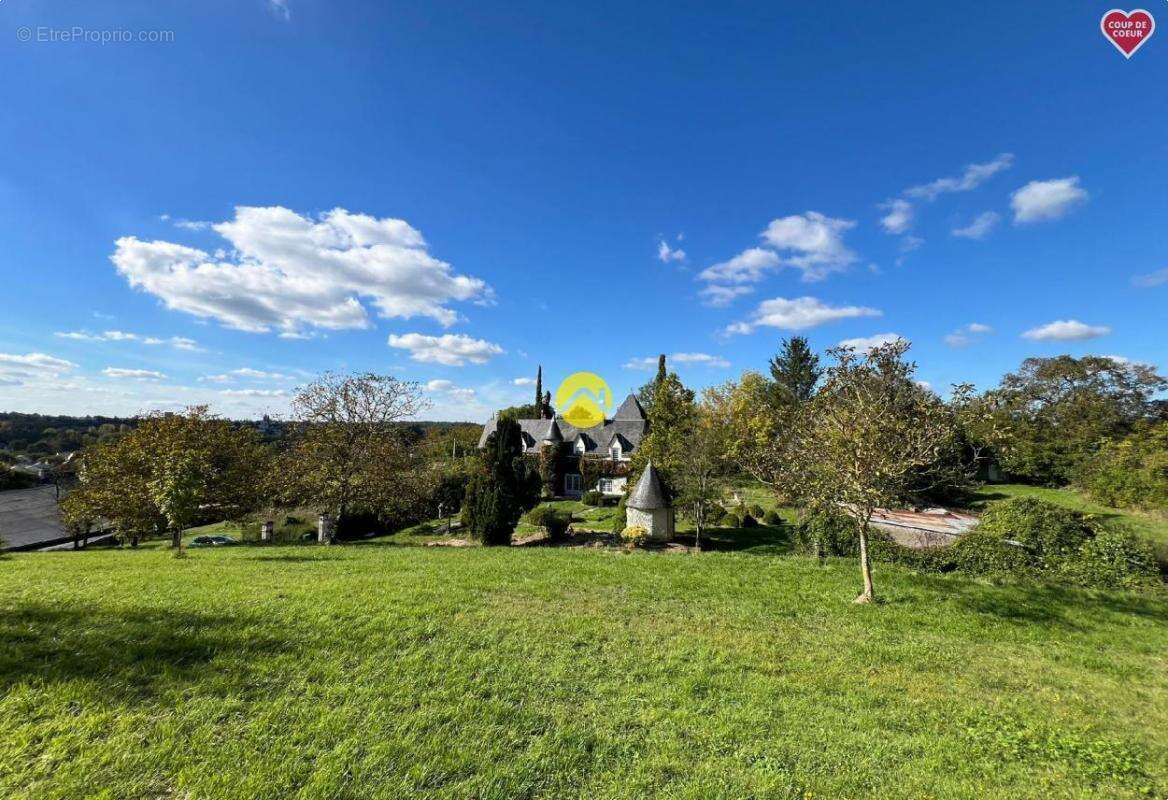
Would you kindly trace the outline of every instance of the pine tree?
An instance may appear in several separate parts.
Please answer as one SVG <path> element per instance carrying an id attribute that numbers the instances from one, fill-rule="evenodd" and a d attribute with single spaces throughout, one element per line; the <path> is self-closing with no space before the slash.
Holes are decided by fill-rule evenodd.
<path id="1" fill-rule="evenodd" d="M 770 370 L 779 399 L 789 402 L 801 403 L 810 399 L 815 392 L 815 388 L 823 371 L 819 365 L 819 359 L 810 348 L 806 337 L 796 336 L 783 340 L 779 353 L 770 360 Z"/>
<path id="2" fill-rule="evenodd" d="M 544 396 L 542 386 L 542 365 L 537 366 L 537 375 L 535 387 L 535 403 L 538 413 L 538 418 L 545 419 L 546 417 L 545 409 L 543 405 Z"/>

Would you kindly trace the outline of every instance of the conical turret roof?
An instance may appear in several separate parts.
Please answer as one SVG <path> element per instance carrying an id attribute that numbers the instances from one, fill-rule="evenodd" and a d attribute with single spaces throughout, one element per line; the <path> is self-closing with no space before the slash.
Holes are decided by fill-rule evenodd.
<path id="1" fill-rule="evenodd" d="M 669 507 L 658 471 L 650 461 L 626 502 L 627 506 L 643 510 L 649 510 Z"/>

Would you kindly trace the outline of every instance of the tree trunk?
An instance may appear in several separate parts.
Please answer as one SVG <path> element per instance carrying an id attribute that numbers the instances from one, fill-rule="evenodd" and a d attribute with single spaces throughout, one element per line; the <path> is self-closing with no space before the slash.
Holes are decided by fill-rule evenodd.
<path id="1" fill-rule="evenodd" d="M 171 547 L 175 549 L 180 549 L 182 545 L 182 530 L 179 526 L 172 530 L 172 542 Z"/>
<path id="2" fill-rule="evenodd" d="M 875 602 L 875 597 L 870 558 L 868 547 L 868 519 L 866 515 L 859 529 L 860 557 L 864 588 L 862 593 L 853 602 L 862 604 Z"/>
<path id="3" fill-rule="evenodd" d="M 701 552 L 701 547 L 702 521 L 703 514 L 700 508 L 695 516 L 695 552 Z"/>

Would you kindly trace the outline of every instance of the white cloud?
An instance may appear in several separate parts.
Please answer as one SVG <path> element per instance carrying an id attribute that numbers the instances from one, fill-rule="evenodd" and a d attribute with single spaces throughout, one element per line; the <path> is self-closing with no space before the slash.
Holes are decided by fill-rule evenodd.
<path id="1" fill-rule="evenodd" d="M 726 330 L 726 334 L 749 334 L 759 327 L 771 327 L 788 330 L 802 330 L 842 319 L 881 316 L 882 312 L 876 309 L 858 306 L 830 306 L 813 297 L 801 297 L 796 299 L 776 298 L 764 301 L 757 308 L 749 320 L 732 324 Z"/>
<path id="2" fill-rule="evenodd" d="M 161 380 L 166 378 L 166 375 L 160 372 L 152 370 L 125 368 L 108 367 L 102 370 L 102 374 L 108 377 L 122 379 L 122 378 L 142 380 Z"/>
<path id="3" fill-rule="evenodd" d="M 158 297 L 169 307 L 202 318 L 216 319 L 228 327 L 254 332 L 279 331 L 297 336 L 307 327 L 332 330 L 370 327 L 365 299 L 385 318 L 428 317 L 448 326 L 459 317 L 447 304 L 456 301 L 490 302 L 493 293 L 483 280 L 453 273 L 450 265 L 431 256 L 420 233 L 403 220 L 356 214 L 337 208 L 313 219 L 282 207 L 237 207 L 234 219 L 211 227 L 231 245 L 230 251 L 213 256 L 199 249 L 164 241 L 142 241 L 132 236 L 118 238 L 111 260 L 131 285 Z"/>
<path id="4" fill-rule="evenodd" d="M 169 345 L 177 349 L 192 351 L 197 351 L 201 349 L 196 341 L 190 338 L 177 336 L 166 338 L 150 336 L 115 330 L 108 330 L 98 333 L 93 333 L 86 331 L 56 332 L 55 336 L 71 340 L 97 342 L 107 341 L 112 342 L 123 342 L 127 341 L 138 342 L 144 345 L 150 346 Z"/>
<path id="5" fill-rule="evenodd" d="M 763 239 L 778 251 L 788 254 L 783 263 L 802 270 L 804 281 L 813 281 L 822 279 L 832 272 L 841 271 L 856 260 L 856 255 L 844 245 L 843 234 L 857 224 L 853 221 L 828 217 L 818 212 L 810 211 L 803 215 L 795 215 L 772 220 L 762 235 Z"/>
<path id="6" fill-rule="evenodd" d="M 1000 215 L 992 211 L 987 211 L 974 218 L 968 225 L 952 230 L 952 236 L 977 240 L 985 238 L 996 226 L 1000 220 Z"/>
<path id="7" fill-rule="evenodd" d="M 274 15 L 286 21 L 290 20 L 291 13 L 288 0 L 268 0 L 268 8 Z"/>
<path id="8" fill-rule="evenodd" d="M 464 335 L 447 334 L 442 336 L 430 336 L 417 333 L 410 333 L 403 335 L 390 335 L 388 343 L 391 347 L 408 350 L 412 359 L 420 362 L 437 363 L 449 366 L 461 366 L 467 363 L 480 364 L 486 363 L 491 357 L 506 352 L 496 344 Z"/>
<path id="9" fill-rule="evenodd" d="M 966 192 L 977 188 L 994 175 L 1011 167 L 1015 157 L 1009 153 L 1002 153 L 990 162 L 967 165 L 960 176 L 941 178 L 930 183 L 911 187 L 904 192 L 905 196 L 932 201 L 942 194 L 951 193 Z"/>
<path id="10" fill-rule="evenodd" d="M 1150 288 L 1168 284 L 1168 268 L 1146 274 L 1137 276 L 1132 279 L 1133 285 L 1143 288 Z"/>
<path id="11" fill-rule="evenodd" d="M 230 397 L 256 397 L 269 398 L 286 397 L 288 393 L 284 390 L 274 389 L 244 388 L 246 389 L 230 389 L 220 390 L 219 394 Z"/>
<path id="12" fill-rule="evenodd" d="M 687 257 L 686 252 L 679 247 L 674 249 L 663 239 L 659 240 L 657 258 L 664 263 L 675 262 L 684 262 Z"/>
<path id="13" fill-rule="evenodd" d="M 725 307 L 731 304 L 736 298 L 753 293 L 754 289 L 748 286 L 726 286 L 711 284 L 698 291 L 704 305 L 715 307 Z"/>
<path id="14" fill-rule="evenodd" d="M 680 352 L 667 355 L 667 361 L 679 364 L 703 366 L 715 368 L 726 368 L 730 366 L 730 362 L 723 357 L 704 353 L 694 353 Z M 641 358 L 632 359 L 624 364 L 624 368 L 629 369 L 644 370 L 655 369 L 658 363 L 658 356 L 649 356 Z"/>
<path id="15" fill-rule="evenodd" d="M 887 233 L 897 235 L 905 233 L 912 227 L 914 215 L 913 205 L 900 197 L 883 203 L 880 208 L 889 212 L 879 222 Z"/>
<path id="16" fill-rule="evenodd" d="M 1089 194 L 1079 186 L 1079 176 L 1042 181 L 1032 181 L 1016 191 L 1011 196 L 1011 204 L 1014 214 L 1014 223 L 1020 224 L 1059 219 L 1065 215 L 1077 205 L 1087 200 Z"/>
<path id="17" fill-rule="evenodd" d="M 536 382 L 535 379 L 527 377 L 520 377 L 512 380 L 512 384 L 516 386 L 534 386 Z"/>
<path id="18" fill-rule="evenodd" d="M 58 379 L 63 373 L 76 369 L 77 365 L 72 362 L 35 351 L 34 353 L 21 354 L 0 353 L 0 381 L 6 386 L 24 385 L 28 381 L 41 381 Z"/>
<path id="19" fill-rule="evenodd" d="M 981 336 L 992 333 L 993 329 L 989 326 L 981 323 L 974 322 L 961 327 L 944 337 L 944 341 L 951 347 L 963 347 L 973 343 Z"/>
<path id="20" fill-rule="evenodd" d="M 460 387 L 450 380 L 440 379 L 435 379 L 425 383 L 425 390 L 443 395 L 453 399 L 465 402 L 473 400 L 477 394 L 475 389 L 464 387 Z"/>
<path id="21" fill-rule="evenodd" d="M 849 348 L 859 353 L 867 353 L 881 346 L 903 340 L 907 341 L 905 338 L 898 334 L 890 332 L 872 335 L 873 336 L 852 338 L 843 340 L 838 343 L 837 347 Z"/>
<path id="22" fill-rule="evenodd" d="M 699 275 L 699 279 L 710 282 L 738 284 L 759 282 L 766 272 L 778 268 L 781 263 L 779 256 L 773 251 L 755 247 L 748 249 L 728 260 L 714 265 L 702 271 Z"/>
<path id="23" fill-rule="evenodd" d="M 1021 335 L 1025 338 L 1037 341 L 1077 341 L 1097 338 L 1111 333 L 1111 328 L 1107 326 L 1096 326 L 1088 325 L 1077 320 L 1060 320 L 1026 331 Z"/>
<path id="24" fill-rule="evenodd" d="M 222 383 L 240 379 L 253 380 L 291 380 L 292 376 L 281 373 L 245 367 L 219 374 L 206 375 L 199 378 L 200 381 Z"/>

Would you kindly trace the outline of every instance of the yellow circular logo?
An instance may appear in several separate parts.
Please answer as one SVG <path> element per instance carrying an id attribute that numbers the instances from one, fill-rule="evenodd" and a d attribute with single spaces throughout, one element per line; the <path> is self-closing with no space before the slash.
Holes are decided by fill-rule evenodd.
<path id="1" fill-rule="evenodd" d="M 557 388 L 555 396 L 555 406 L 561 410 L 563 418 L 577 428 L 591 428 L 603 423 L 607 412 L 612 410 L 612 391 L 602 377 L 590 372 L 577 372 L 567 377 Z"/>

